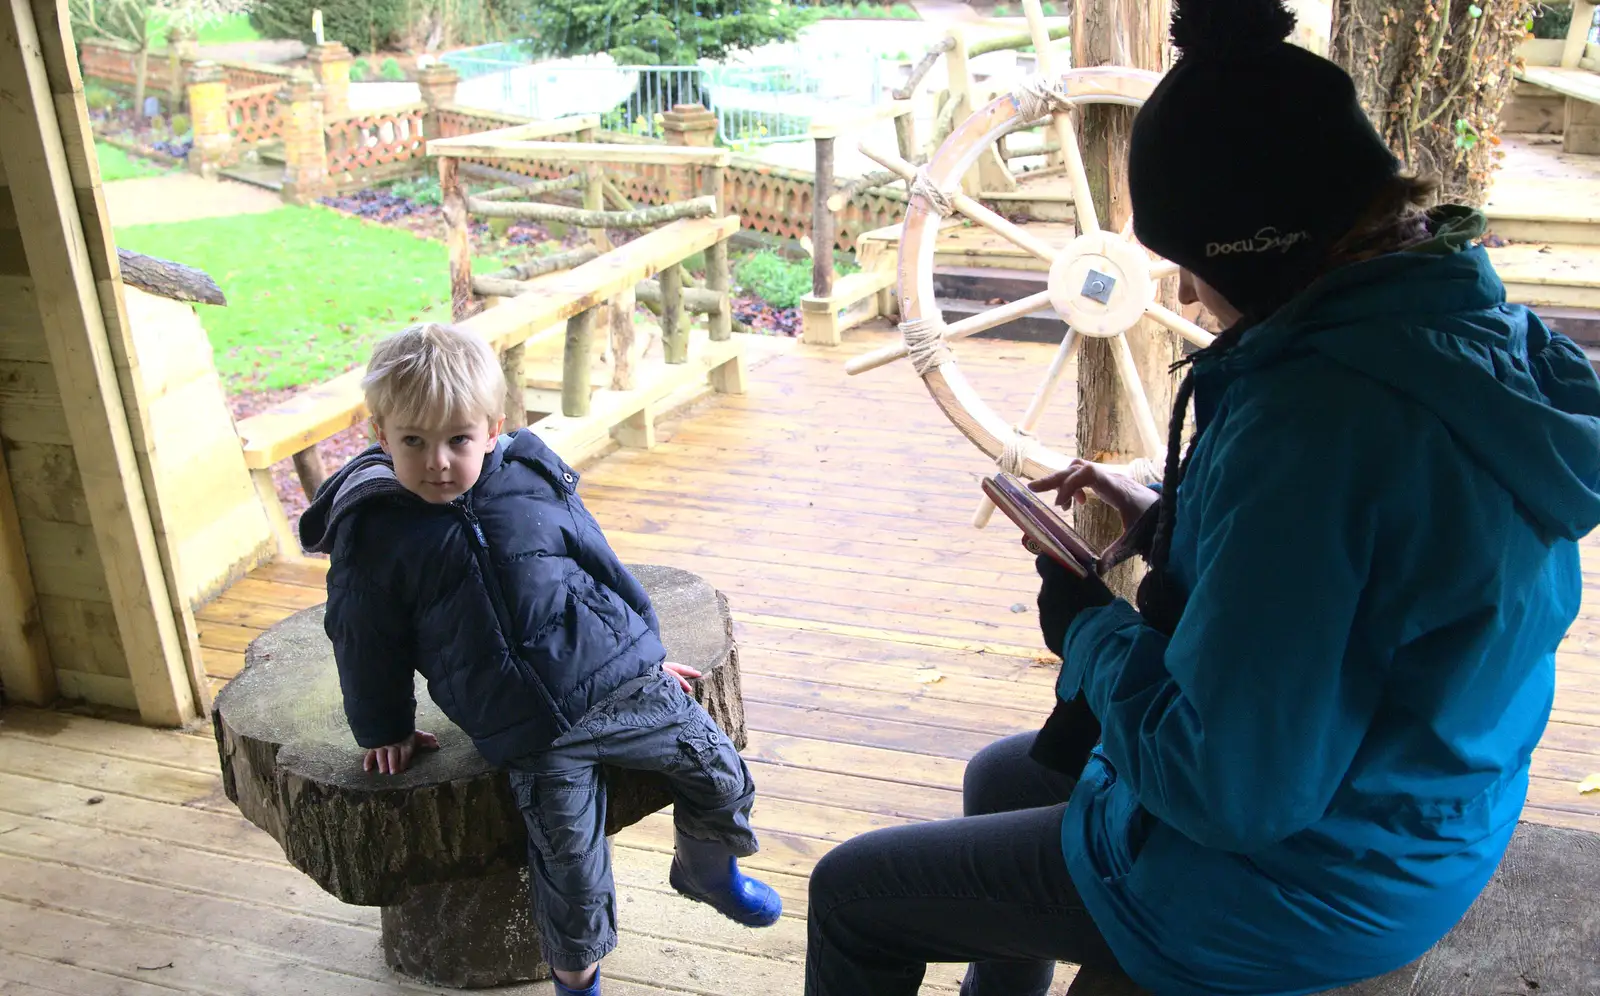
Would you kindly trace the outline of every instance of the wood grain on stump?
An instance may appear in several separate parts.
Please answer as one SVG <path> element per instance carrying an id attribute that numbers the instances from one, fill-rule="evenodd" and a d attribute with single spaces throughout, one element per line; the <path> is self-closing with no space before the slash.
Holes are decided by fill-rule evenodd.
<path id="1" fill-rule="evenodd" d="M 517 871 L 526 865 L 526 832 L 503 772 L 486 763 L 464 733 L 446 719 L 430 699 L 420 674 L 416 679 L 417 726 L 439 736 L 441 750 L 418 755 L 408 772 L 387 776 L 361 770 L 362 751 L 348 730 L 331 645 L 323 630 L 324 608 L 300 612 L 265 632 L 246 651 L 246 667 L 217 697 L 213 717 L 225 792 L 247 819 L 276 838 L 289 861 L 341 901 L 355 905 L 396 906 L 420 888 Z M 697 576 L 667 567 L 631 567 L 656 606 L 669 659 L 701 670 L 695 696 L 741 750 L 747 743 L 736 652 L 726 598 Z M 609 834 L 671 804 L 662 775 L 607 767 Z"/>

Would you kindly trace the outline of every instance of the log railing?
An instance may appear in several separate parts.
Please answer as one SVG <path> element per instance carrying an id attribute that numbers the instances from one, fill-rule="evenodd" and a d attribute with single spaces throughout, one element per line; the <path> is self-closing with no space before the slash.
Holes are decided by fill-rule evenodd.
<path id="1" fill-rule="evenodd" d="M 612 439 L 629 446 L 652 446 L 658 407 L 698 381 L 722 392 L 743 392 L 743 344 L 733 336 L 727 249 L 740 218 L 726 214 L 720 194 L 730 154 L 725 149 L 610 145 L 540 141 L 572 127 L 571 122 L 546 122 L 429 143 L 427 153 L 438 160 L 445 202 L 453 307 L 457 324 L 482 336 L 495 349 L 507 371 L 507 426 L 525 425 L 531 402 L 525 394 L 523 354 L 528 343 L 564 331 L 560 399 L 533 427 L 558 452 L 574 463 Z M 260 497 L 277 526 L 280 556 L 301 555 L 273 487 L 270 467 L 290 457 L 308 497 L 327 477 L 318 444 L 368 418 L 358 369 L 304 390 L 266 411 L 237 422 L 242 445 Z M 592 231 L 592 245 L 485 275 L 471 273 L 468 219 L 471 213 L 566 220 Z M 681 201 L 634 210 L 607 198 L 606 165 L 652 164 L 697 175 L 697 188 Z M 467 196 L 458 170 L 462 160 L 479 161 L 497 168 L 532 159 L 565 164 L 569 174 L 552 182 L 518 185 Z M 641 367 L 633 318 L 635 299 L 658 312 L 665 363 L 647 370 Z M 606 336 L 613 359 L 609 387 L 591 391 L 591 352 L 602 312 L 610 315 L 597 334 Z M 685 260 L 703 252 L 707 267 L 705 287 L 697 287 L 684 268 Z M 606 230 L 659 226 L 611 249 Z M 584 206 L 542 203 L 532 198 L 581 190 Z M 689 315 L 705 315 L 706 330 L 691 332 Z M 479 295 L 497 297 L 495 307 L 479 308 Z"/>

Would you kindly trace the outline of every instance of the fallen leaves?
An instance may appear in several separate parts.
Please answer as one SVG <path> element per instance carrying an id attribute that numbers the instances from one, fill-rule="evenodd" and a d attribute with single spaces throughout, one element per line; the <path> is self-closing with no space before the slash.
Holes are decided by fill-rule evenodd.
<path id="1" fill-rule="evenodd" d="M 1590 774 L 1578 784 L 1578 789 L 1579 793 L 1584 795 L 1600 793 L 1600 773 Z"/>
<path id="2" fill-rule="evenodd" d="M 943 680 L 944 676 L 937 668 L 931 667 L 917 668 L 914 676 L 914 680 L 922 684 L 932 684 L 937 683 Z"/>

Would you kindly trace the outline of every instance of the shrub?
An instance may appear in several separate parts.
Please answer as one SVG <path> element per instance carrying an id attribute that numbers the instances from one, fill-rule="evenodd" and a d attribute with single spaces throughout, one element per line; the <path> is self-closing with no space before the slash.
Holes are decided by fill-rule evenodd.
<path id="1" fill-rule="evenodd" d="M 406 76 L 397 59 L 389 56 L 382 64 L 380 71 L 381 79 L 398 82 L 406 80 Z"/>
<path id="2" fill-rule="evenodd" d="M 390 193 L 410 200 L 420 205 L 436 206 L 442 204 L 442 193 L 437 176 L 433 172 L 400 179 L 393 182 L 389 187 Z"/>
<path id="3" fill-rule="evenodd" d="M 1051 17 L 1057 16 L 1058 10 L 1055 4 L 1051 3 L 1042 3 L 1041 10 L 1044 16 Z"/>
<path id="4" fill-rule="evenodd" d="M 92 111 L 109 111 L 115 109 L 119 102 L 119 95 L 113 90 L 97 83 L 87 83 L 84 88 L 84 97 L 87 108 Z"/>
<path id="5" fill-rule="evenodd" d="M 350 72 L 350 77 L 353 82 L 363 82 L 370 78 L 372 72 L 370 64 L 364 59 L 356 59 L 352 64 Z"/>
<path id="6" fill-rule="evenodd" d="M 189 115 L 181 113 L 173 115 L 170 122 L 172 135 L 176 137 L 188 134 L 192 128 L 192 124 Z"/>
<path id="7" fill-rule="evenodd" d="M 891 18 L 906 20 L 916 20 L 920 19 L 914 8 L 905 3 L 896 3 L 890 9 Z"/>
<path id="8" fill-rule="evenodd" d="M 735 270 L 734 277 L 740 287 L 747 292 L 765 301 L 771 306 L 779 309 L 796 307 L 801 298 L 812 290 L 811 265 L 809 260 L 788 260 L 769 250 L 761 250 L 741 261 Z"/>
<path id="9" fill-rule="evenodd" d="M 875 18 L 880 16 L 881 8 L 867 0 L 862 0 L 855 9 L 855 13 L 858 18 L 868 19 Z"/>
<path id="10" fill-rule="evenodd" d="M 1001 4 L 996 6 L 993 11 L 994 16 L 999 17 L 1007 17 L 1012 16 L 1012 11 L 1008 5 Z"/>

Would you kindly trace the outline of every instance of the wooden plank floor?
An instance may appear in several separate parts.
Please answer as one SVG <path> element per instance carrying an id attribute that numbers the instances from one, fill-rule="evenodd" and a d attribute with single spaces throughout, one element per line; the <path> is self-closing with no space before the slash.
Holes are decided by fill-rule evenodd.
<path id="1" fill-rule="evenodd" d="M 871 828 L 956 815 L 964 760 L 996 736 L 1034 728 L 1049 708 L 1054 669 L 1039 657 L 1031 566 L 1006 528 L 974 531 L 968 522 L 984 461 L 945 421 L 908 370 L 896 366 L 853 381 L 841 372 L 845 357 L 885 341 L 865 333 L 833 352 L 796 346 L 752 370 L 749 395 L 712 399 L 677 422 L 657 451 L 615 453 L 586 470 L 582 492 L 624 559 L 696 570 L 729 594 L 740 642 L 762 853 L 746 862 L 783 892 L 788 914 L 774 929 L 748 932 L 672 895 L 665 881 L 671 822 L 659 815 L 621 834 L 615 851 L 624 940 L 607 965 L 608 995 L 777 996 L 801 991 L 806 875 L 833 844 Z M 170 733 L 77 716 L 10 709 L 0 723 L 0 994 L 98 996 L 381 994 L 432 991 L 394 978 L 377 953 L 377 910 L 340 905 L 285 863 L 273 841 L 240 818 L 221 793 L 209 731 Z M 1600 601 L 1597 595 L 1563 647 L 1555 721 L 1535 757 L 1530 819 L 1600 830 L 1600 796 L 1579 796 L 1575 782 L 1600 768 Z M 319 567 L 269 566 L 198 613 L 208 668 L 218 682 L 237 672 L 248 640 L 285 615 L 323 600 Z M 968 375 L 1006 417 L 1018 417 L 1045 361 L 1042 347 L 969 340 L 958 352 Z M 950 994 L 959 984 L 958 966 L 934 966 L 924 991 Z M 1043 424 L 1071 426 L 1071 399 L 1062 399 Z M 1588 581 L 1600 589 L 1600 548 L 1590 543 Z M 509 991 L 548 994 L 548 984 Z"/>

